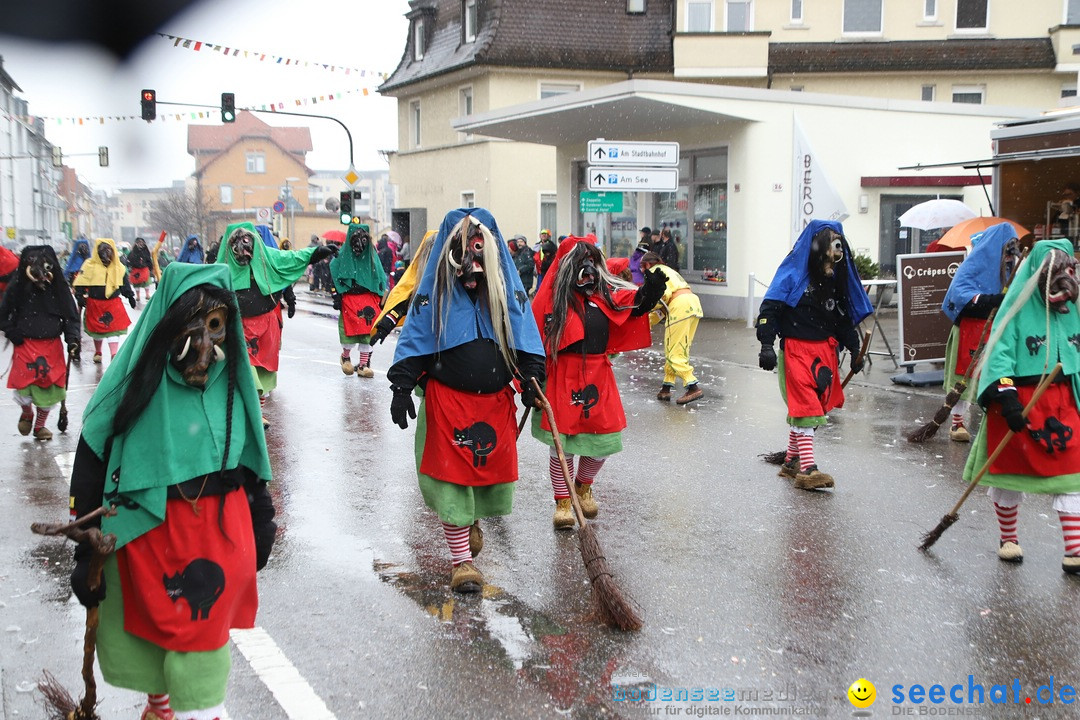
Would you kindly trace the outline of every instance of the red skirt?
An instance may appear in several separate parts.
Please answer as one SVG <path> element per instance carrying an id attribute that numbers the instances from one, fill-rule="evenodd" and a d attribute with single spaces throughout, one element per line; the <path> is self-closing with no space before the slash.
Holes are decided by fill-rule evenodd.
<path id="1" fill-rule="evenodd" d="M 125 330 L 130 326 L 131 322 L 120 295 L 107 300 L 100 300 L 92 298 L 86 298 L 85 323 L 87 331 L 98 334 L 104 334 L 113 333 Z"/>
<path id="2" fill-rule="evenodd" d="M 482 394 L 457 391 L 432 379 L 426 385 L 424 406 L 426 425 L 426 434 L 419 472 L 441 481 L 468 486 L 485 486 L 516 481 L 518 477 L 517 436 L 514 395 L 509 385 L 496 393 Z"/>
<path id="3" fill-rule="evenodd" d="M 137 286 L 141 287 L 150 283 L 150 268 L 135 268 L 133 267 L 129 269 L 129 281 L 132 286 Z"/>
<path id="4" fill-rule="evenodd" d="M 275 309 L 260 315 L 242 318 L 242 322 L 251 365 L 273 372 L 278 370 L 280 346 L 281 342 L 281 324 L 279 312 Z"/>
<path id="5" fill-rule="evenodd" d="M 548 376 L 546 393 L 551 404 L 561 434 L 570 436 L 582 434 L 606 434 L 622 431 L 627 424 L 623 407 L 609 357 L 605 354 L 560 353 L 556 361 L 547 363 Z M 546 413 L 541 415 L 541 427 L 545 430 L 551 430 Z"/>
<path id="6" fill-rule="evenodd" d="M 978 349 L 987 322 L 986 318 L 974 318 L 960 317 L 956 363 L 954 373 L 961 376 L 966 373 Z"/>
<path id="7" fill-rule="evenodd" d="M 844 397 L 839 376 L 837 342 L 835 338 L 819 341 L 814 341 L 786 338 L 784 342 L 784 377 L 789 417 L 796 418 L 818 417 L 826 415 L 831 409 L 843 407 Z"/>
<path id="8" fill-rule="evenodd" d="M 59 338 L 45 339 L 34 339 L 26 338 L 23 343 L 14 347 L 12 365 L 8 379 L 7 388 L 20 390 L 33 385 L 43 388 L 54 386 L 65 387 L 66 358 L 63 343 Z"/>
<path id="9" fill-rule="evenodd" d="M 1080 417 L 1070 383 L 1052 383 L 1028 416 L 1029 430 L 1015 434 L 1005 449 L 991 465 L 989 472 L 995 474 L 1010 474 L 1045 477 L 1080 473 L 1080 437 L 1073 443 L 1075 429 L 1080 429 Z M 1000 405 L 994 403 L 986 413 L 987 431 L 987 452 L 992 453 L 1008 431 L 1008 427 L 1000 412 Z M 1036 386 L 1017 386 L 1020 403 L 1026 407 L 1034 392 Z"/>
<path id="10" fill-rule="evenodd" d="M 369 335 L 373 332 L 374 322 L 381 310 L 380 296 L 370 292 L 362 293 L 348 293 L 342 296 L 341 314 L 343 322 L 345 335 L 351 337 L 364 336 Z"/>
<path id="11" fill-rule="evenodd" d="M 122 547 L 117 553 L 124 605 L 124 626 L 126 631 L 166 649 L 181 652 L 211 651 L 225 646 L 231 628 L 253 628 L 258 604 L 256 581 L 256 559 L 251 516 L 245 492 L 241 491 L 199 499 L 197 516 L 188 502 L 182 499 L 168 499 L 165 522 Z M 222 501 L 224 507 L 219 528 L 219 506 Z"/>

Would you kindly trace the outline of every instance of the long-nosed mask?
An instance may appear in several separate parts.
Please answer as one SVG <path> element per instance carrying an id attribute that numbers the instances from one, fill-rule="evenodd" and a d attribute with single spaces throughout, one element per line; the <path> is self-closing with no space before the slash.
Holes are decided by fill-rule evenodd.
<path id="1" fill-rule="evenodd" d="M 236 263 L 242 266 L 246 266 L 250 264 L 252 260 L 255 237 L 251 232 L 243 228 L 238 228 L 229 236 L 228 243 Z"/>
<path id="2" fill-rule="evenodd" d="M 1076 273 L 1077 261 L 1073 256 L 1056 249 L 1050 251 L 1047 256 L 1048 260 L 1040 272 L 1038 284 L 1039 293 L 1051 311 L 1063 314 L 1069 312 L 1069 305 L 1076 303 L 1080 289 Z"/>
<path id="3" fill-rule="evenodd" d="M 228 310 L 225 305 L 207 299 L 200 303 L 199 308 L 175 338 L 169 360 L 181 374 L 185 382 L 190 386 L 202 388 L 207 383 L 210 365 L 225 358 L 223 348 L 226 338 Z"/>
<path id="4" fill-rule="evenodd" d="M 484 272 L 483 253 L 485 241 L 484 237 L 479 231 L 474 231 L 466 243 L 461 242 L 460 235 L 453 237 L 454 244 L 451 248 L 448 259 L 455 271 L 456 276 L 466 290 L 475 290 L 484 279 Z"/>
<path id="5" fill-rule="evenodd" d="M 812 278 L 817 281 L 833 278 L 836 274 L 837 268 L 844 260 L 844 244 L 842 236 L 830 228 L 824 228 L 814 235 L 811 242 L 809 262 L 809 270 Z"/>
<path id="6" fill-rule="evenodd" d="M 30 256 L 25 266 L 25 273 L 28 279 L 37 287 L 44 290 L 52 281 L 53 277 L 53 264 L 48 258 L 45 252 L 39 251 Z"/>

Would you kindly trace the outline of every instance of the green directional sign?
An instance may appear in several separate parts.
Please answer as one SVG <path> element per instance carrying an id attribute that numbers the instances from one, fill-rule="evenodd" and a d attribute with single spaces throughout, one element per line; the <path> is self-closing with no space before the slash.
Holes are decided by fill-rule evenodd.
<path id="1" fill-rule="evenodd" d="M 581 213 L 602 213 L 606 212 L 623 213 L 623 192 L 600 192 L 582 191 L 579 195 L 579 208 Z"/>

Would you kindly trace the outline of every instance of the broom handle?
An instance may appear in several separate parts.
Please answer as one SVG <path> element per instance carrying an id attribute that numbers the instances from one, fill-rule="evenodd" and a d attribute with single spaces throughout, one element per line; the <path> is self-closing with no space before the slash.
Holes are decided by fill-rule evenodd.
<path id="1" fill-rule="evenodd" d="M 980 469 L 949 514 L 956 515 L 959 509 L 993 463 L 1011 440 L 1015 433 L 1010 429 L 1005 435 Z M 1050 373 L 1036 388 L 1030 400 L 1024 409 L 1022 415 L 1025 419 L 1043 394 L 1061 371 L 1062 367 L 1061 363 L 1057 363 Z"/>
<path id="2" fill-rule="evenodd" d="M 562 469 L 566 484 L 579 526 L 585 528 L 586 521 L 580 506 L 580 502 L 574 490 L 570 486 L 571 476 L 562 446 L 559 433 L 552 409 L 538 382 L 533 376 L 529 378 L 535 390 L 539 401 L 551 427 L 551 432 L 556 450 Z"/>
<path id="3" fill-rule="evenodd" d="M 859 354 L 854 360 L 854 364 L 858 364 L 866 355 L 872 335 L 872 331 L 865 331 L 863 340 Z M 850 370 L 842 382 L 841 389 L 844 389 L 852 378 L 856 374 L 854 370 Z"/>

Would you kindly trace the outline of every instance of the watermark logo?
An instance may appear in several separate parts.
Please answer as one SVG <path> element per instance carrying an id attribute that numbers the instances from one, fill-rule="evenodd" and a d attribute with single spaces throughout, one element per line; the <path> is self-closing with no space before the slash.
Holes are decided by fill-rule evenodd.
<path id="1" fill-rule="evenodd" d="M 864 678 L 860 678 L 853 683 L 848 689 L 847 694 L 849 700 L 856 709 L 864 711 L 872 705 L 876 699 L 876 688 L 872 683 Z M 869 715 L 869 711 L 853 713 L 856 715 Z"/>

